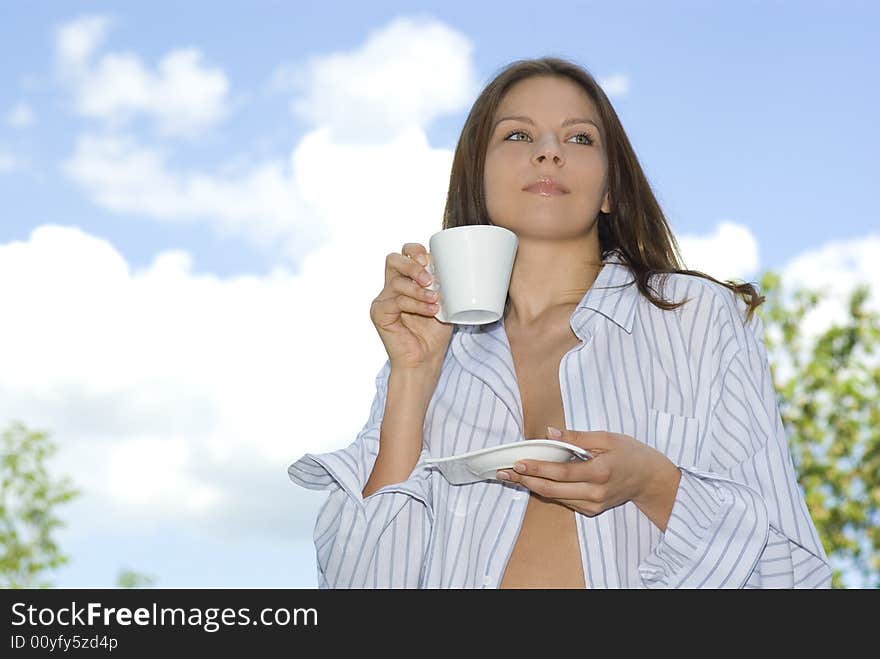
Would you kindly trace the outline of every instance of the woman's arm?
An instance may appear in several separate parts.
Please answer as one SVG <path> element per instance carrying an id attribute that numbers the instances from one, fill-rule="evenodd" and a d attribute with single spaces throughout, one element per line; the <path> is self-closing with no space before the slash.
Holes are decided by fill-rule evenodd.
<path id="1" fill-rule="evenodd" d="M 380 450 L 380 437 L 386 405 L 393 397 L 390 374 L 390 365 L 387 361 L 376 379 L 377 391 L 372 404 L 370 417 L 354 442 L 346 448 L 324 454 L 307 454 L 289 466 L 288 473 L 294 482 L 307 488 L 330 490 L 330 495 L 319 511 L 314 530 L 319 588 L 419 588 L 433 522 L 430 470 L 422 465 L 423 450 L 412 468 L 405 463 L 410 457 L 406 456 L 388 471 L 375 467 Z M 411 420 L 414 412 L 402 414 Z M 374 483 L 368 488 L 366 482 L 372 478 Z"/>
<path id="2" fill-rule="evenodd" d="M 388 388 L 381 428 L 378 454 L 370 476 L 362 492 L 364 498 L 389 484 L 405 481 L 413 471 L 421 453 L 425 415 L 439 377 L 439 368 L 428 370 L 391 370 L 388 382 Z"/>
<path id="3" fill-rule="evenodd" d="M 682 477 L 661 546 L 639 567 L 647 586 L 809 588 L 830 586 L 831 569 L 798 483 L 779 409 L 766 351 L 761 320 L 756 314 L 744 328 L 742 318 L 730 314 L 728 326 L 738 347 L 720 377 L 721 384 L 705 435 L 708 469 L 682 464 Z"/>

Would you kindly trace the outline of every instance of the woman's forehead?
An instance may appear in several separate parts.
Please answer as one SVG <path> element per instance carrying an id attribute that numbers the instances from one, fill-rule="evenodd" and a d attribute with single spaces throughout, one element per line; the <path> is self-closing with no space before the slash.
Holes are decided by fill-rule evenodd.
<path id="1" fill-rule="evenodd" d="M 585 90 L 575 82 L 566 79 L 534 77 L 519 81 L 510 87 L 501 98 L 495 113 L 495 121 L 506 115 L 516 115 L 530 117 L 532 113 L 549 114 L 561 114 L 588 118 L 598 123 L 598 113 L 595 105 Z"/>

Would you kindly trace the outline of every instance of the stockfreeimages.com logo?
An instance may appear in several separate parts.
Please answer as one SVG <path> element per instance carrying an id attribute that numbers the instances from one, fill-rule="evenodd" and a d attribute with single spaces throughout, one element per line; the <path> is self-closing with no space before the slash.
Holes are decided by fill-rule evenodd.
<path id="1" fill-rule="evenodd" d="M 208 632 L 216 632 L 223 626 L 263 625 L 268 626 L 318 626 L 317 610 L 312 608 L 305 609 L 267 608 L 261 609 L 256 618 L 251 618 L 249 607 L 236 609 L 214 607 L 203 609 L 193 607 L 186 609 L 178 607 L 172 608 L 160 608 L 154 602 L 150 608 L 104 607 L 100 602 L 90 602 L 83 607 L 72 601 L 70 606 L 58 609 L 48 608 L 38 608 L 19 601 L 12 606 L 13 626 L 29 625 L 34 626 L 88 626 L 101 625 L 105 627 L 138 625 L 143 626 L 184 626 L 199 627 Z"/>

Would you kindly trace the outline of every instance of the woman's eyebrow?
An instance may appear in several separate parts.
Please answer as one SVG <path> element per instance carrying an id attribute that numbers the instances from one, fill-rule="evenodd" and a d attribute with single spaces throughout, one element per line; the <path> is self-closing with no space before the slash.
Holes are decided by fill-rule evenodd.
<path id="1" fill-rule="evenodd" d="M 561 126 L 565 127 L 576 124 L 583 123 L 591 124 L 599 131 L 599 126 L 592 120 L 585 118 L 570 118 L 562 122 Z M 515 120 L 524 122 L 534 126 L 534 122 L 529 117 L 521 116 L 507 116 L 499 119 L 494 125 L 493 130 L 502 122 L 508 120 Z"/>

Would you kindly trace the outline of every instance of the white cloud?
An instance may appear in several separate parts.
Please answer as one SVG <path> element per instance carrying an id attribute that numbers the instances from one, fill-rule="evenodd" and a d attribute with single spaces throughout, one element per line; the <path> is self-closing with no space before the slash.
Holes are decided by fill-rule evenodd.
<path id="1" fill-rule="evenodd" d="M 471 103 L 479 91 L 471 61 L 473 46 L 462 34 L 432 19 L 398 18 L 381 29 L 370 34 L 365 43 L 355 50 L 311 58 L 303 67 L 276 75 L 301 90 L 301 95 L 290 105 L 297 115 L 312 124 L 329 128 L 334 140 L 348 144 L 381 143 L 390 139 L 402 129 L 425 125 L 441 114 L 459 111 Z"/>
<path id="2" fill-rule="evenodd" d="M 57 56 L 64 73 L 71 75 L 80 75 L 96 49 L 105 38 L 113 20 L 106 16 L 92 15 L 83 17 L 60 26 L 56 31 L 55 42 Z"/>
<path id="3" fill-rule="evenodd" d="M 203 65 L 201 52 L 195 48 L 183 48 L 171 51 L 160 59 L 155 71 L 146 67 L 136 54 L 122 52 L 108 53 L 93 61 L 112 24 L 109 18 L 102 16 L 87 16 L 63 25 L 56 31 L 56 57 L 61 78 L 73 88 L 77 110 L 84 115 L 100 119 L 116 129 L 126 125 L 141 113 L 155 119 L 160 133 L 169 136 L 193 136 L 221 121 L 227 114 L 229 84 L 223 70 Z"/>
<path id="4" fill-rule="evenodd" d="M 244 236 L 256 245 L 267 248 L 281 241 L 289 257 L 296 261 L 316 246 L 325 230 L 320 226 L 316 212 L 296 189 L 289 164 L 279 161 L 268 161 L 229 175 L 207 174 L 196 171 L 177 171 L 169 165 L 167 152 L 142 146 L 131 137 L 83 135 L 79 138 L 73 156 L 63 164 L 66 173 L 84 189 L 98 205 L 116 212 L 140 214 L 163 221 L 178 222 L 207 221 L 221 234 Z"/>
<path id="5" fill-rule="evenodd" d="M 29 105 L 23 102 L 18 102 L 8 113 L 6 119 L 7 123 L 14 128 L 25 128 L 35 123 L 35 117 L 33 112 Z"/>
<path id="6" fill-rule="evenodd" d="M 598 81 L 603 90 L 607 96 L 625 96 L 629 91 L 630 84 L 628 76 L 621 74 L 617 74 L 604 78 Z"/>
<path id="7" fill-rule="evenodd" d="M 824 301 L 805 317 L 801 329 L 806 337 L 813 337 L 833 323 L 842 323 L 848 314 L 847 305 L 850 294 L 859 283 L 869 283 L 872 287 L 870 296 L 865 303 L 866 308 L 880 312 L 880 234 L 873 234 L 855 240 L 830 242 L 816 249 L 808 251 L 793 259 L 782 268 L 781 273 L 784 294 L 789 298 L 794 290 L 801 287 L 817 290 L 823 295 Z"/>
<path id="8" fill-rule="evenodd" d="M 359 51 L 313 59 L 304 95 L 325 110 L 309 116 L 319 125 L 304 135 L 287 162 L 268 161 L 225 174 L 181 170 L 172 166 L 169 153 L 143 145 L 131 137 L 82 135 L 64 169 L 96 203 L 114 212 L 139 214 L 164 221 L 206 221 L 223 233 L 244 236 L 256 244 L 280 246 L 294 264 L 328 238 L 350 240 L 359 235 L 362 245 L 375 244 L 377 236 L 393 236 L 392 225 L 415 226 L 424 221 L 439 226 L 451 164 L 451 151 L 431 149 L 421 125 L 439 113 L 463 108 L 473 91 L 474 75 L 461 57 L 472 48 L 449 29 L 435 22 L 400 20 L 372 36 Z M 376 84 L 394 87 L 394 93 L 370 106 L 356 98 L 363 92 L 360 76 L 369 68 Z M 333 129 L 350 125 L 345 117 L 354 105 L 364 110 L 358 134 Z M 435 71 L 428 83 L 421 69 L 429 64 Z"/>
<path id="9" fill-rule="evenodd" d="M 4 174 L 12 172 L 18 168 L 19 164 L 16 158 L 10 153 L 0 149 L 0 174 Z"/>
<path id="10" fill-rule="evenodd" d="M 0 246 L 0 302 L 20 320 L 4 325 L 4 340 L 0 347 L 0 398 L 4 416 L 27 419 L 30 425 L 52 429 L 60 445 L 59 468 L 73 476 L 101 513 L 92 519 L 101 524 L 137 519 L 140 527 L 175 518 L 194 522 L 218 507 L 236 516 L 237 496 L 214 476 L 235 471 L 237 463 L 250 465 L 254 492 L 272 481 L 286 485 L 285 463 L 308 449 L 342 443 L 357 430 L 369 401 L 362 398 L 380 365 L 378 340 L 371 343 L 363 322 L 339 322 L 346 316 L 363 318 L 367 309 L 351 309 L 332 284 L 308 289 L 304 280 L 282 270 L 262 279 L 247 277 L 226 280 L 193 276 L 187 254 L 163 253 L 145 272 L 133 273 L 111 245 L 71 227 L 45 226 L 34 231 L 29 241 Z M 357 346 L 347 347 L 347 327 L 357 327 Z M 345 355 L 330 360 L 329 351 L 345 346 Z M 335 400 L 362 400 L 359 405 L 336 406 Z M 264 516 L 261 511 L 251 510 L 239 516 Z"/>
<path id="11" fill-rule="evenodd" d="M 264 277 L 219 278 L 193 275 L 190 257 L 184 252 L 164 252 L 144 271 L 135 272 L 109 243 L 72 227 L 48 225 L 35 229 L 28 241 L 0 245 L 0 305 L 15 314 L 16 322 L 4 324 L 4 340 L 0 345 L 0 404 L 5 422 L 18 417 L 33 427 L 49 429 L 61 446 L 56 469 L 72 476 L 86 494 L 75 526 L 137 523 L 140 528 L 176 521 L 226 533 L 231 518 L 242 532 L 271 529 L 290 537 L 285 508 L 266 509 L 266 501 L 295 495 L 296 488 L 286 479 L 286 464 L 304 453 L 341 447 L 353 440 L 368 414 L 374 379 L 386 356 L 369 318 L 369 303 L 381 288 L 385 255 L 407 239 L 420 240 L 435 228 L 429 218 L 405 218 L 406 234 L 361 245 L 356 238 L 309 255 L 299 276 L 281 268 Z"/>
<path id="12" fill-rule="evenodd" d="M 758 243 L 751 231 L 746 226 L 728 221 L 721 221 L 714 232 L 708 236 L 682 235 L 677 237 L 684 261 L 688 269 L 701 271 L 723 281 L 728 279 L 747 280 L 757 275 L 759 263 Z"/>
<path id="13" fill-rule="evenodd" d="M 172 170 L 164 153 L 138 145 L 132 138 L 83 136 L 73 156 L 65 164 L 65 172 L 88 192 L 94 202 L 113 211 L 143 214 L 164 221 L 207 221 L 223 233 L 241 235 L 261 246 L 278 245 L 295 264 L 327 239 L 360 240 L 362 246 L 395 235 L 395 229 L 435 222 L 439 227 L 451 163 L 450 151 L 431 149 L 423 132 L 416 130 L 399 134 L 388 145 L 352 147 L 331 142 L 327 130 L 319 130 L 304 136 L 290 162 L 265 162 L 231 176 Z"/>

